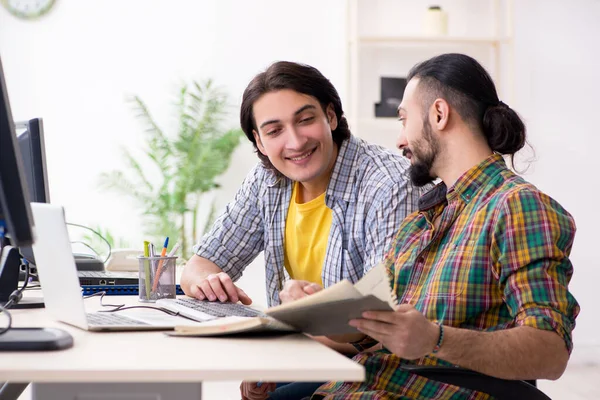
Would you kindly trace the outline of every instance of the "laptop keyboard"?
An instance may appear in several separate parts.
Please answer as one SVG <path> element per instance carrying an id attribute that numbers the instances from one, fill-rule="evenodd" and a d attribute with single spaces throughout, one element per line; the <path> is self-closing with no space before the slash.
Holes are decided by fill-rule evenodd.
<path id="1" fill-rule="evenodd" d="M 121 315 L 112 313 L 87 313 L 87 320 L 90 325 L 105 326 L 131 326 L 150 325 L 150 324 Z"/>
<path id="2" fill-rule="evenodd" d="M 202 301 L 196 299 L 186 298 L 172 299 L 171 301 L 177 305 L 181 306 L 210 315 L 217 318 L 230 316 L 251 317 L 261 316 L 265 317 L 266 315 L 262 312 L 241 304 L 233 303 L 225 303 Z"/>

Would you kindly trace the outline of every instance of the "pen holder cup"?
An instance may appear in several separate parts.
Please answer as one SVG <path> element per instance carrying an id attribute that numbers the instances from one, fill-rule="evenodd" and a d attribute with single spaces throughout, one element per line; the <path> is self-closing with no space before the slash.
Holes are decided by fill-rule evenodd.
<path id="1" fill-rule="evenodd" d="M 178 257 L 162 257 L 158 256 L 152 257 L 143 257 L 138 257 L 139 263 L 139 302 L 154 302 L 159 299 L 176 297 L 176 261 Z"/>

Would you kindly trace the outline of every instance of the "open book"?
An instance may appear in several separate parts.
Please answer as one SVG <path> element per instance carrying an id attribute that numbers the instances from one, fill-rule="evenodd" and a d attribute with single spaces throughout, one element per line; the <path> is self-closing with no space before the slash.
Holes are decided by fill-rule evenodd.
<path id="1" fill-rule="evenodd" d="M 177 336 L 215 336 L 244 333 L 272 331 L 292 332 L 297 331 L 315 335 L 333 335 L 359 332 L 348 324 L 349 319 L 360 318 L 363 311 L 392 311 L 394 306 L 384 264 L 380 264 L 373 268 L 361 279 L 354 285 L 345 279 L 330 287 L 314 294 L 290 303 L 284 304 L 267 309 L 264 317 L 225 317 L 193 325 L 178 326 L 168 335 Z"/>

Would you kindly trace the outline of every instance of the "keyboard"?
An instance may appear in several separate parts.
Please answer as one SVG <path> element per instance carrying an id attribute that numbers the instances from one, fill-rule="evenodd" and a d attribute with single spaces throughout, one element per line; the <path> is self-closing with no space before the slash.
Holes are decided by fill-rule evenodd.
<path id="1" fill-rule="evenodd" d="M 112 313 L 87 313 L 87 320 L 90 325 L 99 326 L 131 326 L 150 325 L 150 324 L 121 315 Z"/>
<path id="2" fill-rule="evenodd" d="M 179 313 L 195 320 L 202 321 L 223 317 L 235 316 L 242 317 L 268 317 L 263 312 L 241 304 L 235 303 L 226 303 L 202 301 L 190 298 L 179 298 L 177 299 L 162 299 L 157 301 L 157 305 Z"/>

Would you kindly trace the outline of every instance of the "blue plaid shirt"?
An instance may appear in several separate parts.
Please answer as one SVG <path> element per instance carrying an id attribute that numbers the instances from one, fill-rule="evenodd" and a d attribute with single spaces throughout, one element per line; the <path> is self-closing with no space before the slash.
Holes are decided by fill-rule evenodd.
<path id="1" fill-rule="evenodd" d="M 342 143 L 326 193 L 325 202 L 332 211 L 332 223 L 322 273 L 323 285 L 327 287 L 343 279 L 355 282 L 367 271 L 382 260 L 402 220 L 417 209 L 421 191 L 410 183 L 408 173 L 409 161 L 391 151 L 352 136 Z M 209 233 L 205 235 L 196 247 L 196 254 L 215 263 L 235 281 L 241 277 L 244 269 L 264 250 L 269 307 L 279 304 L 279 293 L 285 281 L 291 279 L 284 266 L 284 247 L 285 223 L 291 197 L 293 182 L 285 177 L 279 177 L 259 163 L 248 175 L 232 202 L 228 204 L 223 214 L 219 216 Z"/>

